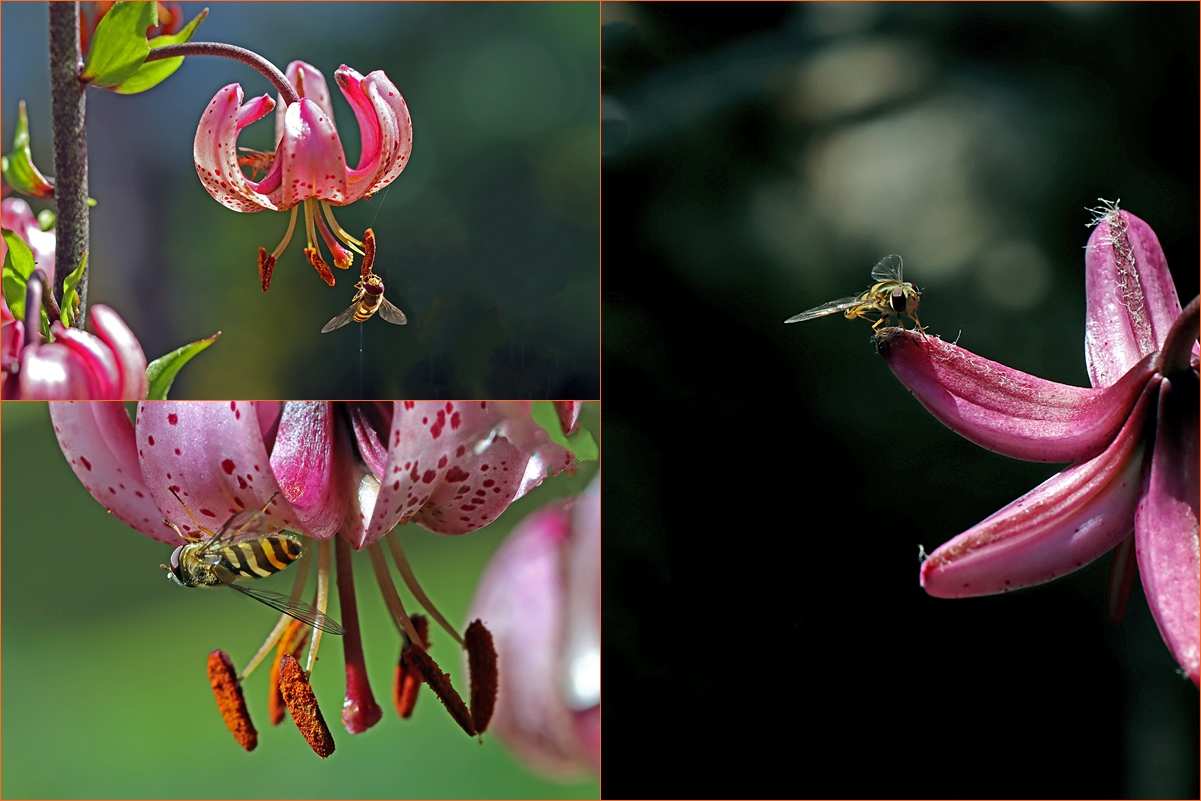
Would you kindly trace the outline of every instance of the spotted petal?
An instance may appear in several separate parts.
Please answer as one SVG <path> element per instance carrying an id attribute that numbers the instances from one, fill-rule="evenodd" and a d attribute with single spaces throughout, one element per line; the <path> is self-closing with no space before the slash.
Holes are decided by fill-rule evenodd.
<path id="1" fill-rule="evenodd" d="M 333 536 L 341 526 L 349 503 L 348 486 L 350 463 L 350 453 L 345 438 L 336 435 L 338 422 L 332 405 L 326 402 L 294 402 L 285 405 L 270 459 L 273 472 L 285 495 L 303 524 L 306 533 L 318 539 L 326 539 Z"/>
<path id="2" fill-rule="evenodd" d="M 382 71 L 373 71 L 365 77 L 346 65 L 342 65 L 335 74 L 336 82 L 354 111 L 360 128 L 361 146 L 359 165 L 349 172 L 350 194 L 345 202 L 350 202 L 375 192 L 391 183 L 407 165 L 412 146 L 412 123 L 405 101 L 397 88 Z"/>
<path id="3" fill-rule="evenodd" d="M 291 206 L 281 204 L 279 158 L 272 166 L 271 170 L 261 183 L 247 181 L 238 162 L 237 139 L 240 129 L 266 115 L 276 104 L 268 95 L 259 96 L 242 106 L 243 90 L 239 84 L 231 84 L 222 88 L 209 103 L 199 123 L 194 144 L 194 160 L 198 175 L 210 195 L 228 208 L 241 212 L 256 212 L 263 209 L 280 210 Z"/>

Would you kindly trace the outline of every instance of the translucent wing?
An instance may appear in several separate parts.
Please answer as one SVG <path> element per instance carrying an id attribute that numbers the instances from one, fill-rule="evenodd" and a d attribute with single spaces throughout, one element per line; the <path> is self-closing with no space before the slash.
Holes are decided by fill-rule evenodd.
<path id="1" fill-rule="evenodd" d="M 294 601 L 288 596 L 274 592 L 245 586 L 235 583 L 227 583 L 226 586 L 250 597 L 296 619 L 334 635 L 342 635 L 344 631 L 340 624 L 310 605 L 298 600 Z"/>
<path id="2" fill-rule="evenodd" d="M 215 565 L 220 556 L 214 552 L 221 547 L 265 536 L 280 531 L 281 527 L 260 509 L 254 508 L 242 510 L 231 516 L 216 534 L 204 542 L 196 555 Z"/>
<path id="3" fill-rule="evenodd" d="M 795 315 L 785 320 L 786 324 L 804 321 L 846 310 L 858 304 L 860 300 L 860 296 L 852 296 L 828 302 Z"/>
<path id="4" fill-rule="evenodd" d="M 903 267 L 902 258 L 896 254 L 891 254 L 881 259 L 873 268 L 871 272 L 872 279 L 877 282 L 893 280 L 898 281 L 903 281 L 902 273 Z"/>
<path id="5" fill-rule="evenodd" d="M 333 318 L 321 329 L 321 333 L 327 333 L 337 329 L 349 323 L 353 317 L 359 305 L 357 300 L 343 312 Z"/>
<path id="6" fill-rule="evenodd" d="M 398 308 L 385 298 L 381 298 L 382 302 L 378 310 L 380 316 L 387 322 L 397 325 L 404 325 L 408 322 L 405 314 Z"/>

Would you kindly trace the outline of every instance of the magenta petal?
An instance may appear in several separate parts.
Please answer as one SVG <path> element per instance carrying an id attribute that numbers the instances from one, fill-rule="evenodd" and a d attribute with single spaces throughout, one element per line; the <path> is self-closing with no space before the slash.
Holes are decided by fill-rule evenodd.
<path id="1" fill-rule="evenodd" d="M 1003 455 L 1031 461 L 1074 462 L 1092 458 L 1104 450 L 1127 419 L 1144 386 L 1154 371 L 1152 356 L 1145 357 L 1114 384 L 1104 389 L 1086 389 L 1044 380 L 981 357 L 938 338 L 924 339 L 914 332 L 887 328 L 877 346 L 896 376 L 939 421 L 968 440 Z"/>
<path id="2" fill-rule="evenodd" d="M 143 480 L 135 446 L 134 428 L 123 404 L 119 402 L 49 403 L 50 416 L 61 448 L 77 477 L 93 496 L 119 519 L 140 532 L 170 545 L 180 545 L 184 542 L 166 523 Z"/>
<path id="3" fill-rule="evenodd" d="M 335 534 L 341 526 L 349 501 L 346 483 L 349 474 L 350 452 L 344 438 L 337 433 L 338 422 L 332 404 L 325 402 L 292 402 L 285 404 L 271 458 L 271 467 L 287 498 L 308 534 L 318 539 L 327 539 Z"/>
<path id="4" fill-rule="evenodd" d="M 66 329 L 57 321 L 52 324 L 52 332 L 57 342 L 67 348 L 86 369 L 94 389 L 93 399 L 102 400 L 119 400 L 123 398 L 121 394 L 121 373 L 112 350 L 99 339 L 91 334 L 74 328 Z"/>
<path id="5" fill-rule="evenodd" d="M 583 405 L 581 401 L 556 401 L 554 404 L 560 423 L 562 431 L 566 435 L 574 434 L 578 429 L 578 418 Z"/>
<path id="6" fill-rule="evenodd" d="M 62 344 L 56 343 L 47 343 L 25 349 L 22 354 L 19 376 L 20 398 L 27 400 L 84 400 L 97 398 L 99 390 L 91 371 L 74 351 Z"/>
<path id="7" fill-rule="evenodd" d="M 1085 346 L 1087 367 L 1094 387 L 1106 387 L 1115 383 L 1144 356 L 1160 348 L 1172 323 L 1181 310 L 1173 280 L 1157 237 L 1149 225 L 1129 212 L 1110 210 L 1095 227 L 1087 245 L 1085 283 L 1087 300 Z"/>
<path id="8" fill-rule="evenodd" d="M 407 165 L 412 146 L 412 123 L 405 101 L 396 87 L 382 71 L 374 71 L 360 79 L 357 73 L 344 65 L 339 71 L 339 84 L 359 119 L 363 145 L 359 169 L 351 170 L 348 177 L 351 186 L 348 202 L 376 192 L 391 183 Z M 370 106 L 370 112 L 363 102 L 364 95 Z M 357 84 L 357 90 L 350 84 Z"/>
<path id="9" fill-rule="evenodd" d="M 171 493 L 171 487 L 181 496 L 203 527 L 215 531 L 238 510 L 263 506 L 280 488 L 273 474 L 256 413 L 249 402 L 180 402 L 164 401 L 138 404 L 136 441 L 142 474 L 159 508 L 186 533 L 195 533 L 196 526 Z M 283 528 L 307 534 L 285 498 L 279 496 L 267 512 Z"/>
<path id="10" fill-rule="evenodd" d="M 1138 498 L 1143 449 L 1141 434 L 1149 397 L 1155 392 L 1149 385 L 1115 441 L 1102 454 L 1089 461 L 1074 464 L 972 528 L 937 548 L 921 566 L 921 584 L 931 596 L 950 598 L 969 597 L 999 593 L 1039 584 L 1073 571 L 1100 557 L 1129 533 Z"/>
<path id="11" fill-rule="evenodd" d="M 116 397 L 125 400 L 140 400 L 146 398 L 149 387 L 146 373 L 148 365 L 143 350 L 133 333 L 118 314 L 110 308 L 101 304 L 95 304 L 91 307 L 90 324 L 95 333 L 111 350 L 116 358 L 121 374 L 120 394 Z"/>
<path id="12" fill-rule="evenodd" d="M 279 143 L 276 158 L 283 166 L 281 208 L 289 208 L 311 196 L 340 204 L 344 202 L 347 196 L 346 165 L 342 146 L 332 117 L 311 100 L 303 97 L 299 102 L 289 105 L 285 111 L 283 136 Z"/>
<path id="13" fill-rule="evenodd" d="M 1165 379 L 1161 383 L 1158 424 L 1148 484 L 1135 516 L 1135 537 L 1140 573 L 1148 602 L 1165 643 L 1192 681 L 1198 685 L 1201 671 L 1201 559 L 1199 555 L 1199 473 L 1198 385 L 1196 374 Z"/>
<path id="14" fill-rule="evenodd" d="M 301 98 L 306 98 L 313 102 L 332 119 L 334 114 L 331 98 L 326 81 L 322 72 L 306 62 L 297 60 L 288 64 L 284 75 L 297 91 Z M 285 104 L 281 96 L 276 116 L 276 140 L 277 146 L 283 134 Z"/>

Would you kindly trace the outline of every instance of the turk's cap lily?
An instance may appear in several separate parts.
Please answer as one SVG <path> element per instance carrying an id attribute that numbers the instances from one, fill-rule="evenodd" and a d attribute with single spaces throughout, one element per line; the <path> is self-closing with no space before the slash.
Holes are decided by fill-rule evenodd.
<path id="1" fill-rule="evenodd" d="M 1086 565 L 1134 533 L 1135 550 L 1148 601 L 1166 643 L 1193 682 L 1199 682 L 1199 577 L 1197 456 L 1197 299 L 1183 315 L 1159 241 L 1146 223 L 1111 204 L 1099 212 L 1086 255 L 1086 357 L 1093 389 L 1065 386 L 1022 373 L 945 342 L 890 328 L 878 337 L 878 349 L 901 382 L 945 425 L 979 445 L 1016 458 L 1075 463 L 985 520 L 939 547 L 921 564 L 921 583 L 932 596 L 955 598 L 991 594 L 1039 584 Z M 1111 585 L 1111 592 L 1129 592 L 1126 588 Z M 1110 607 L 1124 607 L 1124 597 Z"/>
<path id="2" fill-rule="evenodd" d="M 277 117 L 275 157 L 262 181 L 246 179 L 239 164 L 237 137 L 242 128 L 258 120 L 277 106 L 267 94 L 244 103 L 240 84 L 223 86 L 206 108 L 195 136 L 194 158 L 197 171 L 208 193 L 234 211 L 286 210 L 311 197 L 341 206 L 368 196 L 391 183 L 406 166 L 412 146 L 412 125 L 406 103 L 394 84 L 379 70 L 364 76 L 344 64 L 335 73 L 336 82 L 353 109 L 360 127 L 361 155 L 357 167 L 349 168 L 335 124 L 327 85 L 320 70 L 296 60 L 287 66 L 286 75 L 301 96 L 300 101 L 284 107 L 282 97 Z"/>
<path id="3" fill-rule="evenodd" d="M 492 633 L 496 648 L 500 685 L 491 729 L 518 758 L 540 773 L 565 780 L 589 772 L 598 773 L 600 764 L 600 492 L 598 475 L 585 494 L 573 499 L 553 503 L 531 514 L 517 526 L 494 555 L 481 578 L 467 619 L 481 619 Z"/>

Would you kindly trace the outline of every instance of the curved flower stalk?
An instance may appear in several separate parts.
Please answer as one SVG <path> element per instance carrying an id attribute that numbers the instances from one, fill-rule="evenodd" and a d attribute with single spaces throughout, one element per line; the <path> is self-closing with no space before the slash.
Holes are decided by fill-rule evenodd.
<path id="1" fill-rule="evenodd" d="M 542 774 L 567 779 L 588 772 L 599 773 L 600 759 L 600 492 L 598 476 L 586 493 L 572 500 L 553 503 L 528 516 L 509 536 L 485 569 L 467 618 L 482 620 L 494 636 L 501 679 L 492 728 L 497 737 L 524 762 Z"/>
<path id="2" fill-rule="evenodd" d="M 303 205 L 307 242 L 305 256 L 330 287 L 336 282 L 318 243 L 323 240 L 333 256 L 334 266 L 345 270 L 353 261 L 352 250 L 361 253 L 362 243 L 337 225 L 331 206 L 342 206 L 367 197 L 391 183 L 406 166 L 412 146 L 412 126 L 407 106 L 399 91 L 381 70 L 364 76 L 344 64 L 335 73 L 336 82 L 355 112 L 361 134 L 361 155 L 357 167 L 349 167 L 334 122 L 332 106 L 323 73 L 305 62 L 295 61 L 287 66 L 286 76 L 301 98 L 285 107 L 281 96 L 276 116 L 276 147 L 274 152 L 240 157 L 236 139 L 241 129 L 270 112 L 277 104 L 266 94 L 243 104 L 243 91 L 239 83 L 224 86 L 208 105 L 197 129 L 193 156 L 199 176 L 208 193 L 228 208 L 242 212 L 292 210 L 289 226 L 281 242 L 270 254 L 260 247 L 259 265 L 262 290 L 268 290 L 276 260 L 289 243 L 295 227 L 298 207 Z M 240 166 L 247 162 L 267 172 L 260 182 L 246 178 Z"/>
<path id="3" fill-rule="evenodd" d="M 891 328 L 878 339 L 879 350 L 900 380 L 941 422 L 971 441 L 1014 458 L 1042 461 L 1073 461 L 1073 465 L 972 528 L 939 547 L 921 564 L 921 584 L 931 596 L 955 598 L 992 594 L 1042 583 L 1078 569 L 1118 545 L 1110 587 L 1110 615 L 1119 620 L 1132 584 L 1135 557 L 1148 601 L 1166 645 L 1195 684 L 1201 672 L 1201 563 L 1198 546 L 1198 300 L 1183 312 L 1157 236 L 1145 222 L 1111 204 L 1099 210 L 1086 255 L 1086 358 L 1093 389 L 1065 386 L 1024 374 L 937 339 L 928 340 Z"/>
<path id="4" fill-rule="evenodd" d="M 468 734 L 482 732 L 488 721 L 472 714 L 425 651 L 429 641 L 420 622 L 405 611 L 386 560 L 389 554 L 406 585 L 426 610 L 461 646 L 466 641 L 433 606 L 405 557 L 395 525 L 412 522 L 438 533 L 459 534 L 480 529 L 547 476 L 572 468 L 575 459 L 532 420 L 530 403 L 389 403 L 168 402 L 139 404 L 135 425 L 120 404 L 52 404 L 51 415 L 61 447 L 82 484 L 113 514 L 145 535 L 178 547 L 201 526 L 215 532 L 239 510 L 261 508 L 276 528 L 297 532 L 317 554 L 318 590 L 311 606 L 326 615 L 334 556 L 348 678 L 342 721 L 350 733 L 361 733 L 381 719 L 365 671 L 350 560 L 351 550 L 366 549 L 400 640 L 401 662 L 433 687 Z M 305 669 L 284 669 L 285 659 L 298 655 L 305 635 L 286 614 L 241 675 L 232 679 L 227 656 L 209 663 L 223 713 L 234 708 L 235 687 L 278 644 L 279 689 L 314 750 L 325 757 L 334 747 L 307 683 L 322 632 L 313 630 Z M 254 730 L 242 712 L 226 720 L 233 732 Z M 474 648 L 468 636 L 465 647 L 486 666 L 490 647 Z M 302 592 L 307 560 L 302 560 L 294 593 Z M 238 738 L 249 751 L 254 738 Z"/>

